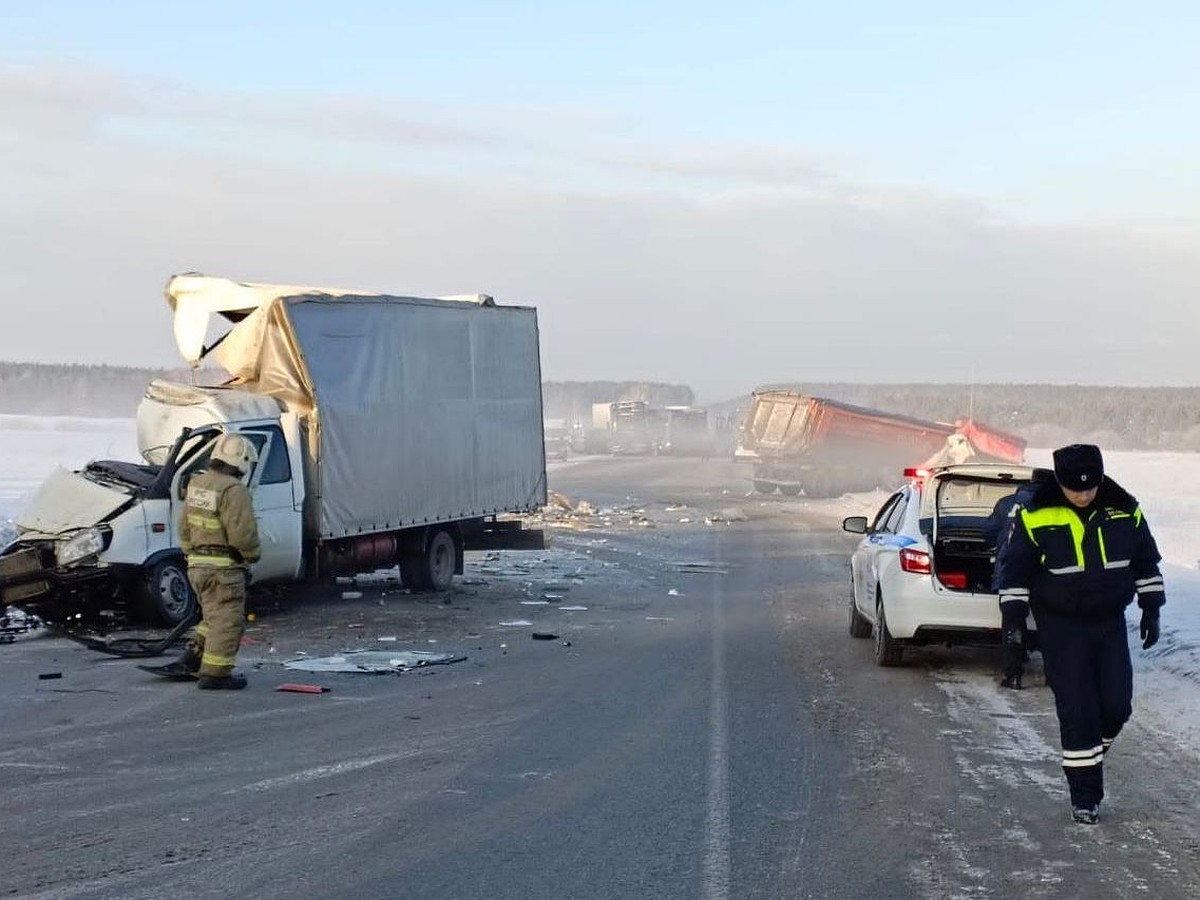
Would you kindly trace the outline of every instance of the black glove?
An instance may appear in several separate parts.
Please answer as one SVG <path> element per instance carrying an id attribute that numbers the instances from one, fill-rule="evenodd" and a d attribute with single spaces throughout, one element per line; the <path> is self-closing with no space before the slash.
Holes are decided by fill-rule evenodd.
<path id="1" fill-rule="evenodd" d="M 1001 687 L 1018 690 L 1023 688 L 1022 682 L 1024 663 L 1026 658 L 1025 637 L 1025 624 L 1029 606 L 1023 601 L 1007 601 L 1000 604 L 1002 624 L 1001 641 L 1003 678 Z"/>
<path id="2" fill-rule="evenodd" d="M 1160 637 L 1159 610 L 1143 610 L 1140 625 L 1140 636 L 1143 641 L 1142 647 L 1145 651 L 1155 645 Z"/>

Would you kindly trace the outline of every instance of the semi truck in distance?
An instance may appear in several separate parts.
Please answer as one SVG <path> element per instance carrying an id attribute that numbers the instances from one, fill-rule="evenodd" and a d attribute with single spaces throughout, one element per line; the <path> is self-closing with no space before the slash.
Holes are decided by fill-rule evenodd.
<path id="1" fill-rule="evenodd" d="M 735 457 L 752 461 L 754 489 L 762 493 L 778 492 L 792 497 L 802 491 L 809 497 L 837 496 L 845 492 L 895 486 L 906 467 L 984 462 L 1018 463 L 1023 462 L 1026 440 L 967 418 L 951 424 L 876 410 L 788 390 L 762 389 L 754 392 Z"/>

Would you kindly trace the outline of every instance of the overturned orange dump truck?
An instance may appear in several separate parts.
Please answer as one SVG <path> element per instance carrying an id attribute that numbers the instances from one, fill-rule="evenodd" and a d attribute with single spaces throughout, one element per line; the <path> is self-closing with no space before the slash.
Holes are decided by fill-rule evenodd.
<path id="1" fill-rule="evenodd" d="M 885 412 L 786 390 L 757 390 L 747 415 L 737 457 L 754 461 L 754 489 L 765 494 L 777 490 L 786 495 L 835 496 L 845 492 L 895 486 L 904 468 L 975 461 L 1023 462 L 1026 442 L 1021 438 L 966 418 L 950 424 Z"/>

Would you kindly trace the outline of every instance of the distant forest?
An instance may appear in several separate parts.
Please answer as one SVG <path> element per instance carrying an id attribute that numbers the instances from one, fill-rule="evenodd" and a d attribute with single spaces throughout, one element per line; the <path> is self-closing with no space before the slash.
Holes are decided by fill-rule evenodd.
<path id="1" fill-rule="evenodd" d="M 1043 447 L 1087 439 L 1112 449 L 1170 449 L 1200 451 L 1200 387 L 1142 388 L 1036 384 L 858 384 L 809 382 L 777 386 L 873 408 L 941 421 L 952 421 L 970 414 L 980 421 L 1024 436 L 1032 446 Z M 0 413 L 12 414 L 132 417 L 150 379 L 164 377 L 187 382 L 190 372 L 104 366 L 0 363 Z M 636 381 L 551 382 L 543 384 L 545 416 L 589 421 L 592 402 L 642 398 L 654 406 L 691 405 L 696 399 L 688 386 Z M 750 405 L 748 396 L 712 405 L 713 416 L 736 416 Z M 219 373 L 209 369 L 198 374 L 200 382 L 215 383 Z"/>

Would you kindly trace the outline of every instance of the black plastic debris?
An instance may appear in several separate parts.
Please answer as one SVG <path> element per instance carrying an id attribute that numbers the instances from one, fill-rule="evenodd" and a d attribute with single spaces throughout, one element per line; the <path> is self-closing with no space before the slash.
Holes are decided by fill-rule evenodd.
<path id="1" fill-rule="evenodd" d="M 37 676 L 39 680 L 49 680 L 60 679 L 63 677 L 62 672 L 50 672 L 46 673 L 41 673 Z"/>
<path id="2" fill-rule="evenodd" d="M 532 639 L 537 640 L 549 641 L 558 639 L 558 635 L 547 632 L 532 632 Z"/>

